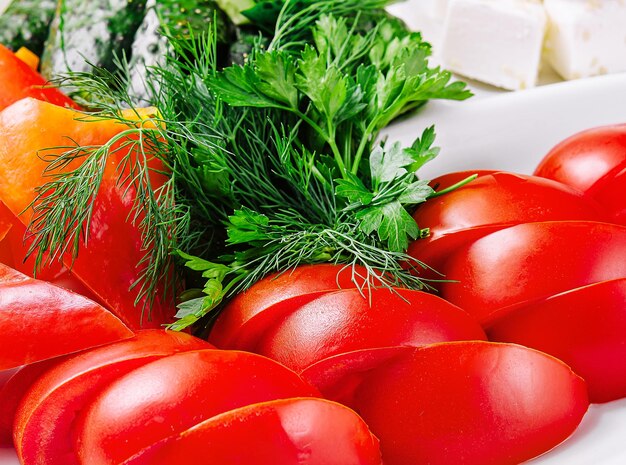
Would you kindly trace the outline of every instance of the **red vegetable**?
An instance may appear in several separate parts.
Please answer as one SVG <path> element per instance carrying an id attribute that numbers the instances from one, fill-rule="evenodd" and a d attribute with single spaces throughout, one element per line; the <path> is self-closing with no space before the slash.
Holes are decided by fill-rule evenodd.
<path id="1" fill-rule="evenodd" d="M 380 440 L 384 463 L 388 465 L 430 464 L 435 465 L 459 464 L 472 465 L 515 465 L 551 449 L 569 436 L 580 422 L 588 407 L 585 383 L 560 361 L 542 353 L 519 346 L 480 342 L 459 342 L 438 344 L 416 349 L 369 372 L 356 391 L 354 406 Z"/>
<path id="2" fill-rule="evenodd" d="M 236 348 L 249 351 L 250 344 L 255 344 L 259 335 L 278 318 L 294 308 L 305 304 L 323 294 L 341 289 L 357 288 L 357 283 L 362 286 L 366 275 L 365 270 L 361 268 L 356 268 L 358 275 L 353 276 L 351 268 L 343 265 L 323 265 L 302 266 L 281 274 L 267 277 L 259 281 L 249 289 L 233 298 L 217 320 L 208 340 L 218 347 L 223 349 Z"/>
<path id="3" fill-rule="evenodd" d="M 164 323 L 171 322 L 175 309 L 172 301 L 160 299 L 162 291 L 157 290 L 155 302 L 150 313 L 143 308 L 144 298 L 135 307 L 135 301 L 138 295 L 138 287 L 130 288 L 141 276 L 141 261 L 147 251 L 143 251 L 141 234 L 138 226 L 128 219 L 136 192 L 132 186 L 117 183 L 127 150 L 119 149 L 109 156 L 99 192 L 94 204 L 92 219 L 89 225 L 89 243 L 81 244 L 78 257 L 74 260 L 69 256 L 63 257 L 65 264 L 102 302 L 131 328 L 160 327 Z M 113 119 L 99 118 L 90 120 L 78 112 L 32 99 L 23 99 L 0 112 L 0 132 L 3 136 L 0 140 L 0 200 L 26 225 L 30 222 L 32 213 L 28 207 L 35 197 L 35 189 L 49 180 L 42 175 L 49 165 L 41 159 L 41 151 L 55 147 L 100 146 L 129 127 Z M 151 178 L 151 186 L 154 190 L 165 181 L 164 175 L 154 171 Z M 163 170 L 160 162 L 154 158 L 150 162 L 155 170 Z M 69 170 L 75 167 L 71 164 L 63 168 Z M 45 154 L 49 155 L 55 151 L 46 150 Z"/>
<path id="4" fill-rule="evenodd" d="M 556 180 L 585 192 L 594 190 L 599 187 L 599 183 L 609 182 L 611 176 L 622 171 L 626 166 L 626 124 L 622 124 L 591 129 L 578 133 L 563 141 L 551 150 L 540 163 L 535 171 L 534 175 Z"/>
<path id="5" fill-rule="evenodd" d="M 17 453 L 23 465 L 35 464 L 60 465 L 79 464 L 72 438 L 77 414 L 88 406 L 98 392 L 123 375 L 139 367 L 155 360 L 175 353 L 211 347 L 208 343 L 183 333 L 169 332 L 158 330 L 139 331 L 134 338 L 87 351 L 61 361 L 38 378 L 22 400 L 15 417 L 14 430 L 14 441 Z"/>
<path id="6" fill-rule="evenodd" d="M 378 441 L 369 431 L 365 423 L 351 410 L 338 404 L 320 399 L 301 398 L 265 402 L 242 407 L 216 416 L 197 425 L 178 435 L 159 442 L 123 463 L 125 465 L 181 465 L 185 464 L 204 465 L 227 464 L 284 465 L 382 465 Z"/>
<path id="7" fill-rule="evenodd" d="M 39 74 L 7 48 L 0 44 L 0 81 L 2 85 L 0 89 L 0 110 L 5 108 L 23 98 L 30 97 L 57 105 L 62 106 L 78 108 L 76 104 L 59 90 L 51 85 Z"/>
<path id="8" fill-rule="evenodd" d="M 188 429 L 217 415 L 252 404 L 287 398 L 317 396 L 316 391 L 288 369 L 266 358 L 243 352 L 207 350 L 178 354 L 158 360 L 135 370 L 117 380 L 101 393 L 83 414 L 76 432 L 78 453 L 82 461 L 91 465 L 119 464 L 166 438 L 179 435 Z M 240 439 L 241 447 L 246 447 L 245 437 Z"/>
<path id="9" fill-rule="evenodd" d="M 594 402 L 606 402 L 626 397 L 626 278 L 592 284 L 515 307 L 498 317 L 492 326 L 488 327 L 487 331 L 491 340 L 517 343 L 546 352 L 564 361 L 587 382 L 590 400 Z"/>
<path id="10" fill-rule="evenodd" d="M 536 169 L 535 175 L 554 179 L 584 191 L 589 197 L 594 199 L 603 206 L 608 213 L 611 221 L 620 224 L 626 224 L 626 124 L 595 128 L 578 133 L 560 143 L 547 154 Z"/>
<path id="11" fill-rule="evenodd" d="M 482 322 L 487 323 L 497 317 L 498 310 L 508 306 L 529 303 L 580 287 L 608 280 L 626 277 L 626 261 L 623 254 L 626 249 L 626 227 L 604 223 L 574 221 L 570 222 L 551 222 L 522 224 L 495 232 L 456 250 L 446 262 L 445 268 L 441 270 L 450 279 L 459 283 L 444 283 L 440 286 L 442 297 L 464 308 Z"/>
<path id="12" fill-rule="evenodd" d="M 4 383 L 0 383 L 0 447 L 13 447 L 13 426 L 16 411 L 21 400 L 32 384 L 46 371 L 57 364 L 61 358 L 55 358 L 14 369 L 1 372 L 0 376 L 4 374 L 6 377 Z"/>
<path id="13" fill-rule="evenodd" d="M 128 338 L 134 335 L 120 320 L 100 305 L 84 297 L 48 283 L 30 278 L 0 263 L 0 343 L 0 370 L 4 370 Z"/>
<path id="14" fill-rule="evenodd" d="M 485 336 L 479 325 L 466 312 L 434 295 L 414 290 L 377 288 L 365 291 L 365 297 L 356 289 L 337 291 L 323 295 L 303 306 L 292 308 L 291 313 L 275 320 L 254 346 L 253 351 L 274 359 L 296 371 L 302 371 L 310 365 L 330 356 L 362 349 L 396 346 L 420 346 L 436 342 L 466 340 L 484 340 Z"/>
<path id="15" fill-rule="evenodd" d="M 584 197 L 583 193 L 561 183 L 537 177 L 501 172 L 487 172 L 468 184 L 451 192 L 428 201 L 415 212 L 414 218 L 421 227 L 430 227 L 430 234 L 428 238 L 415 241 L 410 245 L 408 253 L 432 267 L 437 271 L 442 272 L 445 266 L 445 261 L 454 250 L 463 245 L 505 227 L 529 222 L 565 220 L 580 220 L 601 221 L 606 217 L 601 214 L 598 205 Z M 431 181 L 436 184 L 448 185 L 467 177 L 472 172 L 465 172 L 446 175 Z"/>

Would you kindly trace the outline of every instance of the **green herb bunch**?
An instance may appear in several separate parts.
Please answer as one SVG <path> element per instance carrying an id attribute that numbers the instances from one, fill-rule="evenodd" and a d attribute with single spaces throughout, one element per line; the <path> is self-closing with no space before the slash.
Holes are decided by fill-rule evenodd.
<path id="1" fill-rule="evenodd" d="M 424 265 L 405 255 L 409 241 L 429 233 L 411 218 L 412 209 L 437 193 L 416 175 L 421 166 L 438 154 L 433 127 L 426 130 L 409 148 L 379 140 L 380 131 L 391 121 L 435 98 L 462 100 L 470 96 L 463 83 L 451 81 L 449 72 L 428 66 L 429 44 L 383 10 L 388 0 L 286 0 L 262 1 L 243 13 L 259 31 L 243 66 L 220 67 L 215 30 L 197 32 L 181 41 L 171 37 L 172 55 L 166 67 L 150 70 L 147 78 L 163 120 L 153 128 L 136 129 L 155 133 L 149 140 L 171 169 L 172 197 L 165 203 L 162 195 L 138 200 L 147 215 L 160 215 L 143 234 L 160 240 L 151 244 L 147 281 L 158 279 L 173 251 L 192 269 L 202 274 L 201 287 L 184 292 L 175 329 L 192 326 L 229 296 L 273 272 L 283 272 L 301 264 L 326 262 L 364 266 L 370 279 L 381 280 L 386 286 L 426 287 L 416 271 Z M 132 98 L 111 94 L 112 85 L 100 76 L 81 80 L 92 94 L 101 94 L 109 112 Z M 55 250 L 63 241 L 47 241 L 47 250 Z"/>

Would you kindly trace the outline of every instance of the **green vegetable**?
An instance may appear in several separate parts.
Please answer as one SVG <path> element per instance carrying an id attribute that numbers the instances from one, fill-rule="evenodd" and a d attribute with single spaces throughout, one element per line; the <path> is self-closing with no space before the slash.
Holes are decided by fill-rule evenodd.
<path id="1" fill-rule="evenodd" d="M 411 220 L 412 209 L 436 193 L 416 175 L 419 168 L 436 155 L 433 129 L 428 129 L 408 148 L 378 140 L 380 131 L 398 116 L 416 109 L 431 98 L 464 99 L 471 95 L 460 82 L 450 82 L 450 72 L 428 67 L 429 45 L 384 11 L 385 0 L 289 0 L 262 2 L 245 14 L 265 33 L 266 43 L 261 40 L 253 47 L 244 64 L 221 69 L 215 29 L 183 41 L 169 37 L 177 58 L 152 76 L 160 91 L 156 102 L 165 123 L 155 129 L 141 128 L 136 131 L 159 133 L 151 139 L 172 170 L 177 212 L 154 205 L 146 211 L 161 211 L 159 221 L 150 222 L 157 230 L 144 230 L 144 235 L 169 238 L 169 251 L 162 242 L 152 257 L 163 257 L 173 250 L 204 277 L 203 298 L 193 291 L 185 294 L 194 297 L 180 306 L 178 329 L 192 325 L 216 307 L 222 300 L 272 272 L 286 270 L 300 264 L 326 262 L 364 265 L 371 275 L 381 276 L 384 284 L 419 288 L 427 286 L 414 272 L 425 266 L 405 254 L 408 241 L 429 233 Z M 129 96 L 112 95 L 108 81 L 98 78 L 83 82 L 113 114 Z M 43 198 L 40 213 L 62 207 L 46 204 Z M 50 233 L 43 229 L 32 233 L 43 238 Z"/>
<path id="2" fill-rule="evenodd" d="M 13 0 L 0 16 L 0 43 L 14 51 L 18 50 L 22 46 L 26 47 L 34 53 L 40 56 L 43 51 L 45 41 L 48 35 L 49 26 L 54 14 L 56 8 L 57 2 L 53 0 Z"/>
<path id="3" fill-rule="evenodd" d="M 152 67 L 165 66 L 167 55 L 172 51 L 167 35 L 181 41 L 189 39 L 193 31 L 201 32 L 210 27 L 215 20 L 216 41 L 224 47 L 230 42 L 231 28 L 227 17 L 212 0 L 148 0 L 143 21 L 137 31 L 133 41 L 130 55 L 129 69 L 131 92 L 137 101 L 151 101 L 151 90 L 146 88 L 146 74 Z"/>
<path id="4" fill-rule="evenodd" d="M 68 71 L 81 72 L 91 71 L 94 66 L 112 70 L 117 70 L 116 59 L 129 55 L 135 32 L 143 19 L 146 0 L 60 0 L 55 16 L 52 22 L 41 65 L 42 74 L 50 79 Z"/>

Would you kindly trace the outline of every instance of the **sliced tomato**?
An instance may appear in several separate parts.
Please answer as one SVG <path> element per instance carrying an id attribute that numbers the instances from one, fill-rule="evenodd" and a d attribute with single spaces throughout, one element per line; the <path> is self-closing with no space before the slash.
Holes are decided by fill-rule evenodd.
<path id="1" fill-rule="evenodd" d="M 351 410 L 339 404 L 320 399 L 306 398 L 272 401 L 243 407 L 213 417 L 176 436 L 155 444 L 127 461 L 122 465 L 180 465 L 187 464 L 202 465 L 225 464 L 288 465 L 382 465 L 378 441 L 369 431 L 366 424 Z"/>
<path id="2" fill-rule="evenodd" d="M 488 333 L 491 340 L 517 343 L 540 350 L 561 359 L 586 380 L 591 402 L 606 402 L 626 397 L 626 279 L 619 279 L 594 284 L 562 293 L 548 298 L 518 307 L 508 312 L 502 311 L 503 315 L 496 314 L 496 321 L 488 327 Z"/>
<path id="3" fill-rule="evenodd" d="M 35 382 L 23 399 L 15 416 L 14 433 L 14 443 L 19 457 L 24 465 L 41 463 L 63 465 L 79 464 L 72 437 L 77 415 L 86 408 L 97 394 L 115 380 L 138 367 L 163 357 L 180 352 L 210 348 L 211 344 L 187 334 L 161 330 L 145 330 L 138 332 L 134 338 L 81 353 L 65 360 L 50 369 Z"/>
<path id="4" fill-rule="evenodd" d="M 83 414 L 76 432 L 78 438 L 77 451 L 82 461 L 91 465 L 118 464 L 167 437 L 179 434 L 195 425 L 216 415 L 251 404 L 273 400 L 295 397 L 317 397 L 317 391 L 288 369 L 267 358 L 244 352 L 212 350 L 205 350 L 178 354 L 158 360 L 132 371 L 113 383 L 98 396 Z"/>
<path id="5" fill-rule="evenodd" d="M 82 296 L 45 282 L 30 278 L 0 263 L 0 353 L 0 370 L 8 369 L 132 337 L 133 333 L 113 314 L 98 304 Z"/>
<path id="6" fill-rule="evenodd" d="M 40 376 L 58 363 L 63 357 L 47 360 L 22 367 L 2 372 L 0 374 L 6 376 L 4 383 L 0 383 L 0 447 L 13 447 L 13 427 L 15 415 L 20 402 L 30 387 Z"/>
<path id="7" fill-rule="evenodd" d="M 343 353 L 325 358 L 309 366 L 301 372 L 301 376 L 320 391 L 325 398 L 341 403 L 355 409 L 355 392 L 368 377 L 371 371 L 391 362 L 395 359 L 413 352 L 415 348 L 407 346 L 395 346 L 364 349 Z"/>
<path id="8" fill-rule="evenodd" d="M 543 353 L 520 346 L 482 342 L 456 342 L 437 344 L 416 349 L 370 372 L 356 391 L 355 407 L 381 442 L 383 460 L 386 465 L 406 465 L 410 464 L 453 465 L 516 465 L 549 450 L 564 440 L 575 430 L 589 407 L 585 382 L 560 361 Z"/>
<path id="9" fill-rule="evenodd" d="M 316 362 L 329 356 L 361 349 L 394 346 L 419 346 L 437 342 L 461 340 L 485 340 L 486 336 L 476 321 L 463 310 L 434 295 L 419 291 L 400 289 L 375 288 L 370 290 L 349 289 L 326 294 L 301 307 L 294 307 L 289 315 L 276 319 L 272 327 L 261 336 L 253 351 L 272 358 L 298 372 Z"/>
<path id="10" fill-rule="evenodd" d="M 439 271 L 445 266 L 445 260 L 457 248 L 480 237 L 509 226 L 529 222 L 567 220 L 579 220 L 602 221 L 608 217 L 597 204 L 585 197 L 582 192 L 558 182 L 538 177 L 502 172 L 487 172 L 468 184 L 444 195 L 430 200 L 417 209 L 413 217 L 419 225 L 430 229 L 430 235 L 426 238 L 412 242 L 408 250 L 409 254 Z M 448 184 L 453 181 L 466 178 L 468 172 L 448 174 L 432 182 Z"/>
<path id="11" fill-rule="evenodd" d="M 155 301 L 150 311 L 144 308 L 145 298 L 135 305 L 140 287 L 132 287 L 141 275 L 141 262 L 147 251 L 143 249 L 141 233 L 137 224 L 133 224 L 129 218 L 136 193 L 133 186 L 116 183 L 123 170 L 124 156 L 128 155 L 127 149 L 120 148 L 109 156 L 100 189 L 94 204 L 87 244 L 82 243 L 76 261 L 69 256 L 63 257 L 65 265 L 72 270 L 74 275 L 131 328 L 161 327 L 165 323 L 171 322 L 176 309 L 170 299 L 159 299 L 163 292 L 157 291 Z M 49 165 L 41 158 L 43 150 L 47 155 L 63 151 L 52 147 L 101 146 L 129 127 L 115 120 L 98 117 L 89 119 L 82 113 L 32 99 L 23 99 L 0 112 L 0 171 L 0 199 L 26 226 L 30 223 L 32 211 L 27 209 L 35 197 L 35 189 L 48 181 L 42 174 Z M 152 188 L 157 188 L 165 181 L 160 161 L 153 157 Z M 75 163 L 63 168 L 69 170 L 76 168 Z"/>
<path id="12" fill-rule="evenodd" d="M 354 275 L 350 266 L 323 264 L 302 266 L 281 274 L 269 276 L 259 281 L 246 291 L 233 298 L 221 313 L 214 326 L 208 340 L 218 347 L 223 349 L 236 348 L 243 350 L 249 350 L 250 345 L 254 345 L 260 334 L 278 318 L 296 308 L 328 292 L 362 286 L 367 275 L 364 269 L 357 267 Z"/>
<path id="13" fill-rule="evenodd" d="M 604 223 L 577 221 L 530 223 L 515 226 L 495 232 L 457 250 L 446 262 L 446 267 L 442 270 L 447 277 L 458 282 L 441 283 L 440 288 L 442 297 L 462 307 L 484 323 L 500 308 L 545 298 L 568 290 L 603 281 L 626 277 L 626 261 L 623 254 L 626 249 L 626 227 Z"/>
<path id="14" fill-rule="evenodd" d="M 620 172 L 609 177 L 603 182 L 598 183 L 594 189 L 589 192 L 589 195 L 593 197 L 603 208 L 609 214 L 608 221 L 618 224 L 626 225 L 626 168 Z"/>
<path id="15" fill-rule="evenodd" d="M 563 141 L 551 150 L 540 163 L 535 171 L 535 175 L 556 180 L 585 192 L 597 188 L 599 183 L 603 183 L 614 174 L 619 172 L 626 168 L 626 124 L 595 128 L 578 133 Z"/>
<path id="16" fill-rule="evenodd" d="M 2 86 L 0 90 L 0 110 L 5 108 L 23 98 L 30 97 L 64 107 L 69 107 L 78 108 L 78 106 L 68 97 L 49 83 L 38 73 L 6 47 L 0 45 L 0 82 L 2 82 Z"/>

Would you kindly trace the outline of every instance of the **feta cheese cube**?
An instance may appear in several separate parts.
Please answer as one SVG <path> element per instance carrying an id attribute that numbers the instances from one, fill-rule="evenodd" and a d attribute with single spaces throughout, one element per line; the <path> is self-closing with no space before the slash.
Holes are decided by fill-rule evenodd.
<path id="1" fill-rule="evenodd" d="M 460 74 L 506 89 L 516 90 L 535 86 L 537 79 L 546 24 L 546 15 L 540 0 L 453 0 L 449 3 L 444 29 L 443 45 L 441 51 L 444 65 L 449 69 Z"/>
<path id="2" fill-rule="evenodd" d="M 544 0 L 549 22 L 546 43 L 546 59 L 563 78 L 572 79 L 616 72 L 626 71 L 626 0 Z"/>

